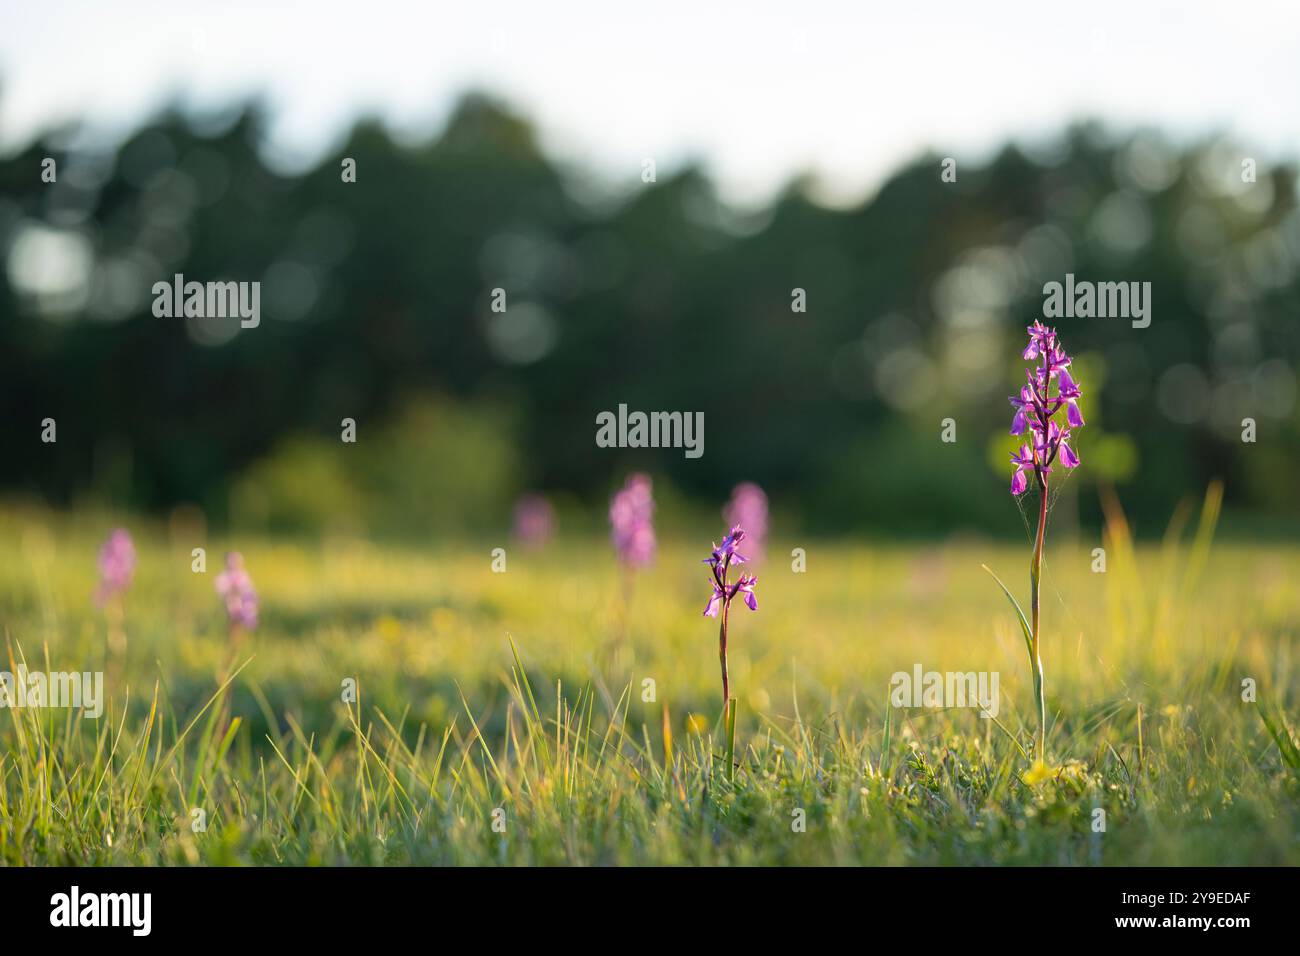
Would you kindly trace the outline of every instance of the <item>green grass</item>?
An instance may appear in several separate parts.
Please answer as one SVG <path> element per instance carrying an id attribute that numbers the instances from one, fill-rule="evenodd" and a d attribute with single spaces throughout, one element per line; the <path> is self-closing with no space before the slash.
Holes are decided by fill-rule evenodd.
<path id="1" fill-rule="evenodd" d="M 65 710 L 0 709 L 0 863 L 14 864 L 1295 864 L 1300 861 L 1300 757 L 1291 730 L 1298 682 L 1292 655 L 1300 613 L 1300 549 L 1282 546 L 1209 545 L 1211 523 L 1135 548 L 1113 507 L 1105 574 L 1091 572 L 1093 540 L 1048 549 L 1044 588 L 1044 660 L 1053 776 L 1032 786 L 1024 782 L 1035 717 L 1023 635 L 985 563 L 1025 601 L 1028 548 L 964 541 L 929 546 L 775 540 L 759 573 L 760 611 L 732 613 L 731 680 L 739 705 L 735 777 L 724 768 L 715 622 L 700 617 L 709 589 L 700 559 L 716 529 L 670 543 L 628 590 L 602 539 L 563 542 L 537 555 L 510 547 L 506 574 L 491 573 L 491 543 L 401 550 L 358 542 L 209 541 L 209 574 L 190 573 L 193 531 L 134 524 L 140 563 L 125 609 L 127 652 L 110 659 L 104 617 L 91 606 L 96 548 L 111 526 L 97 519 L 12 510 L 0 514 L 0 669 L 105 670 L 109 704 L 97 722 Z M 889 677 L 918 663 L 928 670 L 999 671 L 1002 701 L 996 724 L 968 710 L 888 709 Z M 263 627 L 232 652 L 211 583 L 224 546 L 239 546 L 263 596 Z M 788 553 L 807 548 L 807 573 L 791 573 Z M 359 682 L 358 704 L 340 700 L 345 678 Z M 1258 703 L 1241 701 L 1241 680 L 1258 682 Z M 206 811 L 207 831 L 191 831 L 193 808 Z M 1092 832 L 1093 809 L 1106 810 L 1106 832 Z M 644 680 L 655 681 L 655 701 L 643 700 Z M 499 807 L 506 832 L 492 828 Z"/>

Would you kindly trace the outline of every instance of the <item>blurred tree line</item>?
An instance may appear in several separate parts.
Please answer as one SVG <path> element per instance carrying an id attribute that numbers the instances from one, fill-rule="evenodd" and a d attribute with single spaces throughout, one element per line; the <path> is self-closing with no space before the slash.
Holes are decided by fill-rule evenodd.
<path id="1" fill-rule="evenodd" d="M 75 130 L 56 130 L 0 162 L 0 383 L 4 489 L 61 504 L 92 498 L 143 510 L 196 502 L 213 518 L 309 529 L 333 516 L 374 532 L 411 533 L 502 524 L 512 494 L 535 486 L 603 510 L 608 491 L 632 467 L 645 468 L 692 500 L 720 502 L 740 479 L 763 483 L 778 513 L 811 530 L 934 533 L 965 527 L 1020 532 L 1007 497 L 1010 396 L 1023 380 L 1023 327 L 1042 315 L 1042 285 L 1050 280 L 1151 281 L 1152 325 L 1137 330 L 1125 319 L 1064 319 L 1056 323 L 1079 364 L 1087 423 L 1078 445 L 1085 464 L 1072 484 L 1084 522 L 1096 521 L 1093 482 L 1114 482 L 1141 530 L 1157 531 L 1178 501 L 1223 476 L 1230 508 L 1272 518 L 1297 514 L 1300 226 L 1293 166 L 1246 166 L 1249 153 L 1220 138 L 1177 146 L 1151 130 L 1119 135 L 1092 124 L 1071 127 L 1052 143 L 1007 148 L 980 166 L 957 158 L 955 182 L 942 179 L 942 156 L 920 156 L 854 209 L 818 205 L 812 183 L 798 178 L 762 209 L 724 203 L 701 167 L 665 170 L 647 184 L 637 168 L 616 182 L 551 162 L 528 122 L 490 97 L 466 95 L 441 131 L 415 143 L 366 118 L 314 169 L 285 175 L 264 156 L 265 113 L 254 103 L 217 117 L 169 110 L 109 150 Z M 594 442 L 596 414 L 625 403 L 633 410 L 705 411 L 705 455 L 695 461 L 672 449 L 599 449 Z M 241 331 L 236 320 L 155 318 L 150 288 L 180 272 L 189 280 L 260 280 L 262 324 Z M 340 442 L 341 419 L 357 421 L 357 444 Z M 57 421 L 57 444 L 40 441 L 44 418 Z M 1245 417 L 1257 421 L 1257 442 L 1241 441 Z M 356 160 L 356 182 L 343 182 L 342 158 Z M 956 442 L 940 441 L 943 419 L 955 420 Z M 44 158 L 56 160 L 57 180 L 42 182 Z M 504 290 L 506 311 L 493 311 L 494 289 Z"/>

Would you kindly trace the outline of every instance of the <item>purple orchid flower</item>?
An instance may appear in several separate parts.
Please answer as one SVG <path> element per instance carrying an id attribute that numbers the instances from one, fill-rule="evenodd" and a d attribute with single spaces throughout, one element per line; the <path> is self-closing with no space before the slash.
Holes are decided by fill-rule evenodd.
<path id="1" fill-rule="evenodd" d="M 750 575 L 741 575 L 734 584 L 725 589 L 713 581 L 713 592 L 706 605 L 703 616 L 710 617 L 716 617 L 720 605 L 725 605 L 738 594 L 745 594 L 744 601 L 751 610 L 757 610 L 757 600 L 753 589 L 757 582 L 757 577 Z"/>
<path id="2" fill-rule="evenodd" d="M 1038 357 L 1040 346 L 1044 342 L 1049 331 L 1041 322 L 1036 321 L 1033 325 L 1028 328 L 1030 339 L 1022 354 L 1024 360 L 1033 360 Z"/>
<path id="3" fill-rule="evenodd" d="M 754 588 L 757 583 L 757 577 L 753 575 L 742 575 L 737 584 L 737 592 L 744 595 L 744 601 L 751 611 L 756 611 L 758 608 L 756 596 L 754 592 Z"/>
<path id="4" fill-rule="evenodd" d="M 1015 409 L 1010 431 L 1012 435 L 1027 437 L 1017 452 L 1009 455 L 1013 470 L 1010 489 L 1012 495 L 1019 497 L 1027 492 L 1031 473 L 1039 491 L 1039 516 L 1031 567 L 1031 623 L 1025 624 L 1039 720 L 1036 744 L 1038 763 L 1046 761 L 1046 712 L 1042 663 L 1040 652 L 1040 596 L 1041 568 L 1048 512 L 1048 477 L 1056 461 L 1068 470 L 1080 465 L 1080 458 L 1071 443 L 1071 430 L 1083 427 L 1084 420 L 1076 404 L 1082 392 L 1069 370 L 1073 360 L 1061 347 L 1055 330 L 1037 322 L 1027 328 L 1029 341 L 1022 354 L 1025 360 L 1038 363 L 1026 369 L 1027 383 L 1009 401 Z M 1026 618 L 1009 590 L 1002 586 L 1024 623 Z M 1063 408 L 1066 414 L 1064 426 L 1053 419 Z"/>
<path id="5" fill-rule="evenodd" d="M 1011 456 L 1012 463 L 1016 465 L 1016 469 L 1013 474 L 1011 489 L 1012 494 L 1017 496 L 1023 493 L 1027 487 L 1027 478 L 1025 472 L 1026 467 L 1032 469 L 1035 464 L 1034 455 L 1028 444 L 1021 446 L 1019 453 Z"/>
<path id="6" fill-rule="evenodd" d="M 1055 330 L 1036 322 L 1027 328 L 1029 343 L 1022 354 L 1028 360 L 1041 360 L 1039 364 L 1026 369 L 1028 383 L 1021 388 L 1020 395 L 1008 398 L 1015 410 L 1009 433 L 1018 436 L 1030 431 L 1030 443 L 1022 447 L 1020 453 L 1010 455 L 1014 470 L 1010 492 L 1018 497 L 1028 489 L 1028 471 L 1033 472 L 1041 492 L 1046 492 L 1046 477 L 1057 458 L 1065 468 L 1076 468 L 1080 462 L 1078 454 L 1070 444 L 1070 429 L 1083 427 L 1084 421 L 1076 403 L 1083 393 L 1068 370 L 1073 361 L 1060 347 Z M 1063 407 L 1066 411 L 1066 426 L 1062 427 L 1052 419 Z M 1056 389 L 1052 395 L 1052 383 L 1055 379 Z"/>
<path id="7" fill-rule="evenodd" d="M 721 610 L 721 618 L 719 639 L 724 703 L 730 701 L 727 659 L 727 638 L 729 609 L 732 601 L 738 594 L 743 594 L 746 605 L 753 611 L 757 611 L 757 600 L 754 590 L 757 583 L 757 576 L 743 574 L 734 582 L 729 582 L 729 570 L 732 564 L 740 565 L 746 563 L 747 558 L 738 551 L 738 546 L 746 537 L 746 532 L 738 525 L 732 528 L 719 545 L 714 546 L 709 557 L 702 560 L 712 568 L 712 592 L 703 614 L 707 617 L 716 617 Z"/>
<path id="8" fill-rule="evenodd" d="M 1012 397 L 1008 400 L 1017 410 L 1014 416 L 1010 431 L 1011 435 L 1020 436 L 1027 426 L 1027 410 L 1032 408 L 1032 393 L 1030 388 L 1027 384 L 1022 389 L 1019 397 Z"/>
<path id="9" fill-rule="evenodd" d="M 609 518 L 611 526 L 611 540 L 620 559 L 631 568 L 653 562 L 656 550 L 656 541 L 653 523 L 654 502 L 650 477 L 638 473 L 629 476 L 624 486 L 612 497 L 609 512 Z"/>
<path id="10" fill-rule="evenodd" d="M 1082 394 L 1065 367 L 1061 367 L 1058 376 L 1058 397 L 1065 400 L 1067 405 L 1067 420 L 1069 425 L 1075 428 L 1082 427 L 1085 423 L 1077 405 L 1077 400 Z"/>
<path id="11" fill-rule="evenodd" d="M 729 527 L 740 526 L 745 527 L 748 542 L 747 548 L 754 563 L 762 563 L 768 531 L 768 497 L 760 486 L 752 482 L 743 482 L 735 487 L 732 492 L 732 497 L 723 511 L 723 517 Z"/>
<path id="12" fill-rule="evenodd" d="M 556 526 L 556 517 L 554 508 L 546 497 L 537 493 L 526 493 L 519 496 L 515 504 L 513 515 L 513 536 L 526 547 L 536 549 L 544 547 L 554 535 Z"/>
<path id="13" fill-rule="evenodd" d="M 131 535 L 125 528 L 116 528 L 109 536 L 98 553 L 98 567 L 100 579 L 94 595 L 95 605 L 103 607 L 116 597 L 123 595 L 130 588 L 136 564 L 136 553 Z"/>
<path id="14" fill-rule="evenodd" d="M 739 526 L 735 526 L 723 539 L 721 544 L 715 546 L 709 558 L 703 559 L 702 563 L 706 563 L 715 569 L 720 565 L 726 565 L 731 563 L 740 564 L 747 563 L 748 559 L 737 550 L 739 542 L 748 536 Z"/>
<path id="15" fill-rule="evenodd" d="M 226 555 L 225 569 L 215 578 L 215 589 L 224 602 L 232 634 L 237 634 L 241 631 L 254 631 L 258 623 L 259 600 L 250 576 L 244 566 L 244 560 L 238 552 L 231 552 Z"/>

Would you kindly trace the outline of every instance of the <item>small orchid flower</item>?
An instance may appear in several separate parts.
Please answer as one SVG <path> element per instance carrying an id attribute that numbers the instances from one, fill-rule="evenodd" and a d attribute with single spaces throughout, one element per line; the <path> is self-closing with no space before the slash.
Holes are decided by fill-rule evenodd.
<path id="1" fill-rule="evenodd" d="M 1067 421 L 1070 426 L 1076 429 L 1086 424 L 1077 406 L 1077 400 L 1081 395 L 1081 391 L 1063 366 L 1059 371 L 1058 382 L 1058 398 L 1066 401 L 1067 409 Z"/>
<path id="2" fill-rule="evenodd" d="M 758 609 L 753 594 L 753 586 L 757 580 L 755 576 L 742 575 L 734 584 L 728 585 L 727 580 L 729 567 L 733 564 L 739 565 L 747 563 L 747 558 L 737 550 L 740 542 L 748 536 L 738 524 L 723 539 L 721 545 L 715 545 L 710 556 L 701 562 L 710 565 L 713 572 L 713 582 L 714 593 L 705 609 L 704 616 L 712 617 L 716 615 L 718 603 L 722 603 L 724 610 L 737 593 L 746 593 L 746 603 L 754 610 Z"/>
<path id="3" fill-rule="evenodd" d="M 724 714 L 727 731 L 727 766 L 729 775 L 734 771 L 735 701 L 730 695 L 727 650 L 729 611 L 732 600 L 739 594 L 743 594 L 745 604 L 753 611 L 757 611 L 757 600 L 754 590 L 758 580 L 754 575 L 742 574 L 734 583 L 729 581 L 729 571 L 732 564 L 744 564 L 747 559 L 737 549 L 747 534 L 740 525 L 735 525 L 703 562 L 710 566 L 712 591 L 704 612 L 705 617 L 721 617 L 719 631 L 719 655 L 724 703 Z"/>
<path id="4" fill-rule="evenodd" d="M 709 617 L 716 617 L 718 608 L 725 595 L 724 591 L 716 582 L 712 584 L 713 590 L 702 616 Z"/>
<path id="5" fill-rule="evenodd" d="M 1029 445 L 1022 445 L 1019 453 L 1011 456 L 1012 463 L 1017 466 L 1013 475 L 1011 489 L 1013 495 L 1021 495 L 1027 488 L 1027 478 L 1025 474 L 1025 469 L 1034 467 L 1035 463 L 1033 453 Z"/>
<path id="6" fill-rule="evenodd" d="M 1010 397 L 1009 402 L 1017 409 L 1010 430 L 1011 435 L 1019 436 L 1023 434 L 1028 423 L 1027 412 L 1032 406 L 1032 391 L 1027 384 L 1021 390 L 1019 397 Z"/>
<path id="7" fill-rule="evenodd" d="M 1072 468 L 1077 467 L 1080 463 L 1079 459 L 1068 443 L 1068 431 L 1066 431 L 1060 441 L 1058 447 L 1058 451 L 1061 462 L 1067 468 Z"/>
<path id="8" fill-rule="evenodd" d="M 735 526 L 723 539 L 721 545 L 715 545 L 709 557 L 702 561 L 711 567 L 712 575 L 711 585 L 713 590 L 703 613 L 707 617 L 715 617 L 721 609 L 720 647 L 724 700 L 729 700 L 729 682 L 726 659 L 727 623 L 730 603 L 738 594 L 745 594 L 744 601 L 751 610 L 757 610 L 757 601 L 754 591 L 757 580 L 756 576 L 743 574 L 734 582 L 729 582 L 729 570 L 732 564 L 744 564 L 747 559 L 736 549 L 746 536 L 746 532 L 739 526 Z"/>
<path id="9" fill-rule="evenodd" d="M 109 536 L 98 552 L 99 583 L 93 595 L 94 605 L 104 610 L 107 620 L 107 642 L 110 652 L 118 656 L 125 653 L 127 641 L 124 623 L 125 613 L 124 598 L 131 585 L 136 565 L 136 553 L 133 541 L 128 531 L 123 528 L 116 528 Z"/>
<path id="10" fill-rule="evenodd" d="M 754 588 L 757 583 L 757 577 L 752 575 L 742 575 L 737 584 L 737 592 L 745 595 L 744 599 L 746 604 L 752 612 L 758 609 L 756 596 L 754 592 Z"/>
<path id="11" fill-rule="evenodd" d="M 626 641 L 632 618 L 631 607 L 637 569 L 651 564 L 655 559 L 657 543 L 653 521 L 655 506 L 650 476 L 640 473 L 633 473 L 627 477 L 623 486 L 611 498 L 608 514 L 612 544 L 622 568 L 622 585 L 619 592 L 621 608 L 619 630 L 616 640 L 620 644 Z"/>
<path id="12" fill-rule="evenodd" d="M 244 560 L 238 552 L 229 552 L 226 557 L 225 568 L 215 579 L 215 588 L 219 596 L 223 599 L 232 635 L 237 635 L 242 631 L 254 631 L 258 624 L 259 599 L 250 576 L 244 566 Z"/>
<path id="13" fill-rule="evenodd" d="M 746 537 L 746 533 L 739 526 L 735 526 L 728 535 L 724 536 L 721 544 L 715 546 L 709 558 L 702 561 L 715 568 L 722 564 L 746 564 L 748 559 L 737 550 L 740 541 Z"/>
<path id="14" fill-rule="evenodd" d="M 611 526 L 611 540 L 620 559 L 631 568 L 652 563 L 656 550 L 656 540 L 653 525 L 654 504 L 651 481 L 647 475 L 637 473 L 629 476 L 624 486 L 611 499 L 609 518 Z"/>
<path id="15" fill-rule="evenodd" d="M 113 598 L 122 596 L 130 588 L 136 564 L 136 554 L 132 538 L 128 531 L 123 528 L 116 528 L 109 536 L 98 553 L 98 567 L 100 580 L 94 596 L 95 604 L 103 608 Z"/>
<path id="16" fill-rule="evenodd" d="M 1054 333 L 1040 322 L 1036 321 L 1033 325 L 1028 327 L 1029 337 L 1029 342 L 1022 354 L 1023 358 L 1028 361 L 1036 359 L 1041 349 L 1050 345 Z"/>
<path id="17" fill-rule="evenodd" d="M 513 532 L 515 539 L 528 548 L 537 549 L 544 547 L 554 535 L 556 526 L 555 510 L 547 498 L 539 493 L 525 493 L 516 500 L 513 513 Z"/>
<path id="18" fill-rule="evenodd" d="M 723 510 L 723 516 L 728 526 L 741 526 L 746 529 L 747 545 L 751 557 L 757 564 L 762 562 L 768 531 L 768 497 L 760 486 L 752 482 L 743 482 L 733 489 L 731 499 Z"/>

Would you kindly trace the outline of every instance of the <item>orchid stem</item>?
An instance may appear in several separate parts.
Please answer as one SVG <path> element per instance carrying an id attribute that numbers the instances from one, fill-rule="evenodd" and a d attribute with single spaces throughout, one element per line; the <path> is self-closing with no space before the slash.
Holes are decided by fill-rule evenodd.
<path id="1" fill-rule="evenodd" d="M 724 600 L 719 633 L 719 655 L 724 702 L 724 706 L 730 698 L 729 691 L 729 680 L 727 650 L 727 637 L 729 602 Z"/>
<path id="2" fill-rule="evenodd" d="M 736 702 L 730 695 L 727 653 L 727 636 L 730 600 L 724 600 L 719 633 L 719 653 L 724 699 L 724 732 L 726 739 L 726 767 L 728 779 L 734 779 L 734 757 Z M 726 579 L 726 570 L 724 566 L 724 583 Z"/>
<path id="3" fill-rule="evenodd" d="M 728 698 L 725 708 L 726 756 L 727 774 L 729 780 L 734 779 L 735 765 L 734 757 L 737 710 L 737 701 L 733 698 Z"/>
<path id="4" fill-rule="evenodd" d="M 1039 493 L 1039 514 L 1035 547 L 1031 564 L 1031 648 L 1035 696 L 1038 712 L 1037 756 L 1039 760 L 1046 762 L 1046 720 L 1043 670 L 1040 652 L 1040 588 L 1041 568 L 1047 519 L 1047 480 L 1041 469 L 1037 474 Z"/>

